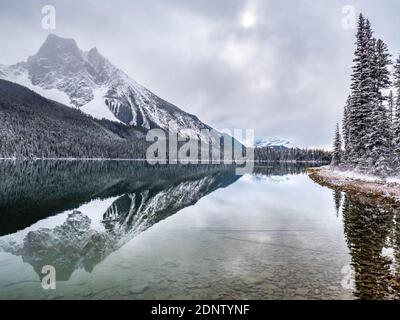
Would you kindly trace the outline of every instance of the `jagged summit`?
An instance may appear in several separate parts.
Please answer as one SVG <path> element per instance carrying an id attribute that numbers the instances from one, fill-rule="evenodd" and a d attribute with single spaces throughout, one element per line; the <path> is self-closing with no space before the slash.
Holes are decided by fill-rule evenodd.
<path id="1" fill-rule="evenodd" d="M 73 54 L 80 54 L 80 49 L 79 49 L 75 40 L 71 38 L 63 38 L 58 36 L 54 34 L 49 34 L 47 38 L 38 51 L 37 56 L 56 56 L 60 54 L 70 53 Z"/>
<path id="2" fill-rule="evenodd" d="M 175 130 L 179 133 L 192 136 L 198 136 L 201 128 L 210 128 L 200 121 L 196 116 L 189 114 L 160 98 L 147 89 L 137 83 L 121 70 L 116 67 L 103 56 L 96 47 L 88 51 L 81 50 L 74 39 L 63 38 L 51 33 L 36 54 L 28 58 L 27 62 L 22 62 L 12 66 L 0 66 L 0 77 L 5 79 L 28 87 L 49 98 L 79 109 L 96 118 L 103 118 L 146 129 L 157 128 L 168 129 L 171 123 L 176 123 Z"/>

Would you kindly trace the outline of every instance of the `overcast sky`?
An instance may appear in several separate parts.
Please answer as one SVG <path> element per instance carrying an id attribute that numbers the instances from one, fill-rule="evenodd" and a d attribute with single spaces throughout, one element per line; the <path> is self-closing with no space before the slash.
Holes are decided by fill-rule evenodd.
<path id="1" fill-rule="evenodd" d="M 0 0 L 0 64 L 11 64 L 25 60 L 30 55 L 35 54 L 49 32 L 43 29 L 41 9 L 45 5 L 55 5 L 57 17 L 55 34 L 75 39 L 80 47 L 85 50 L 95 47 L 112 62 L 150 90 L 188 112 L 196 114 L 200 119 L 218 129 L 231 128 L 253 128 L 257 138 L 279 138 L 291 141 L 292 145 L 307 146 L 328 146 L 332 140 L 335 123 L 341 119 L 342 108 L 348 94 L 349 80 L 353 55 L 354 31 L 342 28 L 343 6 L 352 5 L 370 19 L 377 36 L 387 42 L 392 53 L 400 52 L 399 22 L 400 0 L 361 0 L 357 1 L 323 0 L 157 0 L 148 1 L 118 0 L 43 1 Z"/>

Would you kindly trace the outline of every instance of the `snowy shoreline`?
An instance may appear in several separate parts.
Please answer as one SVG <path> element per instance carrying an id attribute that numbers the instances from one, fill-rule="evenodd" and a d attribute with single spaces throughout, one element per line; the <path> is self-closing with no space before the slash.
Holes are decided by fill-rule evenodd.
<path id="1" fill-rule="evenodd" d="M 362 195 L 379 199 L 386 200 L 400 204 L 400 177 L 395 177 L 381 178 L 377 176 L 369 175 L 347 170 L 343 170 L 330 166 L 325 166 L 323 167 L 307 169 L 308 176 L 314 181 L 319 184 L 338 191 L 347 192 L 354 194 Z"/>

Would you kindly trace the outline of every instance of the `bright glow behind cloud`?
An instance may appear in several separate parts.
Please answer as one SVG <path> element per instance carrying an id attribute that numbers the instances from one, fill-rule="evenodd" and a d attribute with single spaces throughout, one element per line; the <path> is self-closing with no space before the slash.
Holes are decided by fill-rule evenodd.
<path id="1" fill-rule="evenodd" d="M 256 22 L 256 17 L 253 11 L 251 10 L 247 10 L 242 14 L 241 19 L 241 26 L 245 28 L 250 28 L 255 26 Z"/>

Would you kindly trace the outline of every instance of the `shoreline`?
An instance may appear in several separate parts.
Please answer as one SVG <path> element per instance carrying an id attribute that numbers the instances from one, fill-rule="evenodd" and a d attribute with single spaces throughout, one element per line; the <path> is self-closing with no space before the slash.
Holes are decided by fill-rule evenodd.
<path id="1" fill-rule="evenodd" d="M 325 167 L 313 168 L 308 168 L 307 173 L 310 179 L 322 186 L 327 187 L 334 190 L 367 197 L 391 202 L 400 205 L 400 179 L 392 178 L 383 179 L 376 176 L 365 175 L 350 171 L 345 171 L 329 166 L 323 166 Z"/>
<path id="2" fill-rule="evenodd" d="M 137 159 L 131 158 L 133 159 L 121 158 L 1 158 L 0 156 L 0 161 L 131 161 L 135 162 L 154 161 L 159 161 L 159 159 Z M 327 162 L 317 161 L 305 161 L 285 160 L 281 161 L 259 160 L 246 160 L 247 162 L 254 163 L 272 163 L 272 164 L 276 163 L 297 164 L 310 164 L 323 165 Z M 222 161 L 219 163 L 212 163 L 211 161 L 208 163 L 202 163 L 202 160 L 200 160 L 195 164 L 230 164 L 234 164 L 235 161 Z M 168 159 L 165 161 L 177 161 L 179 164 L 179 161 L 183 161 L 185 160 L 173 159 Z M 196 163 L 192 163 L 190 164 L 194 164 Z"/>

